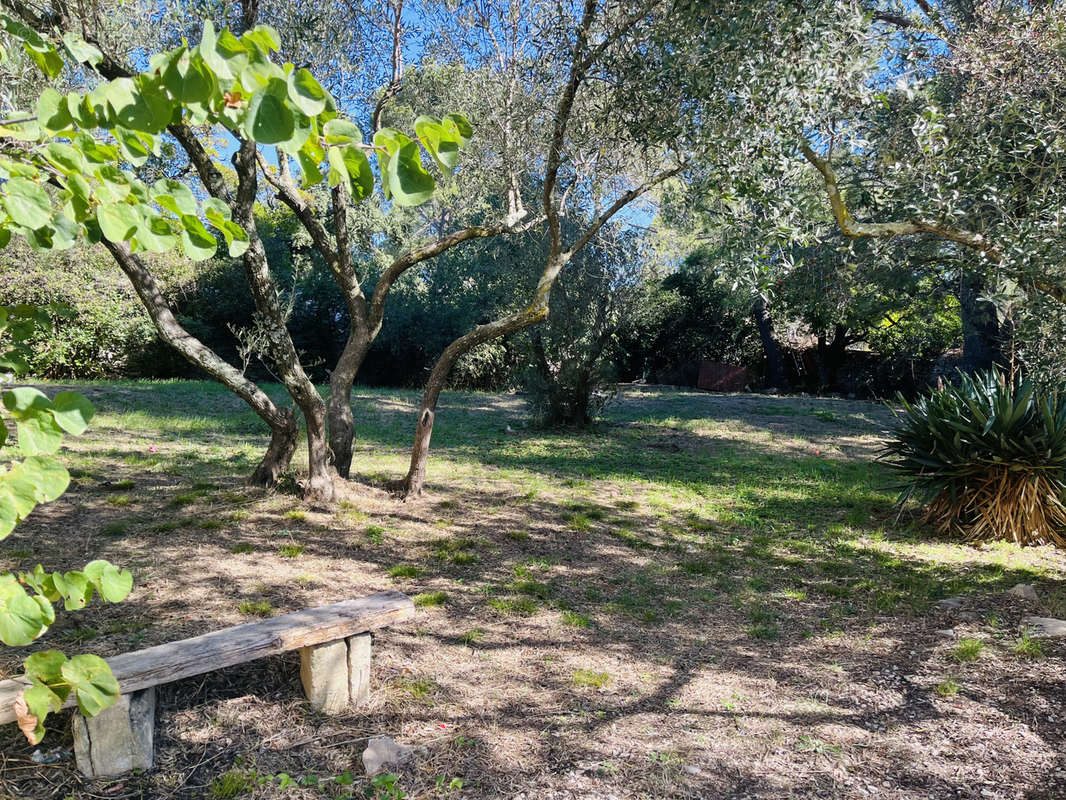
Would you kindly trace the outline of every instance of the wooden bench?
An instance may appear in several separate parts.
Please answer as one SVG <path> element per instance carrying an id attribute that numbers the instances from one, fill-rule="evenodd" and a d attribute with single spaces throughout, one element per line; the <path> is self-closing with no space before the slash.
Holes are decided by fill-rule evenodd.
<path id="1" fill-rule="evenodd" d="M 89 777 L 120 774 L 134 768 L 145 769 L 152 767 L 155 686 L 272 655 L 299 649 L 301 654 L 301 678 L 306 695 L 314 708 L 333 715 L 368 700 L 372 631 L 414 616 L 414 604 L 405 594 L 389 591 L 224 629 L 107 659 L 123 693 L 118 703 L 90 719 L 74 714 L 75 757 L 80 770 Z M 15 722 L 14 702 L 28 683 L 23 677 L 0 681 L 0 723 Z M 75 705 L 73 697 L 65 705 Z"/>

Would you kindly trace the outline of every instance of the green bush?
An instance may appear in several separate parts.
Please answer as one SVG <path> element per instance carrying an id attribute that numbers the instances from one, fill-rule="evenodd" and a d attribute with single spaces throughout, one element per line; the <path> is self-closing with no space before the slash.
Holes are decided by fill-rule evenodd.
<path id="1" fill-rule="evenodd" d="M 913 495 L 926 503 L 927 519 L 941 531 L 973 540 L 1008 539 L 1019 544 L 1066 544 L 1066 401 L 1057 393 L 1040 393 L 1029 380 L 1008 380 L 995 371 L 962 377 L 957 385 L 944 385 L 911 405 L 901 399 L 904 415 L 882 457 L 903 481 L 900 503 Z"/>

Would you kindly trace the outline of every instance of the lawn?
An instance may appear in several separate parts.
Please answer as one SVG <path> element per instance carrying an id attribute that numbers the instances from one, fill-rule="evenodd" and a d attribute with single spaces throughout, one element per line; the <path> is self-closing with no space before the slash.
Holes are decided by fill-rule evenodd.
<path id="1" fill-rule="evenodd" d="M 362 389 L 355 395 L 357 484 L 334 509 L 309 507 L 292 491 L 261 492 L 242 485 L 267 441 L 259 421 L 221 387 L 204 382 L 81 383 L 99 411 L 87 435 L 67 442 L 73 485 L 61 500 L 36 512 L 0 549 L 3 568 L 70 568 L 100 556 L 133 569 L 136 587 L 126 603 L 65 615 L 39 645 L 108 655 L 391 587 L 416 598 L 417 620 L 376 636 L 371 706 L 336 719 L 319 716 L 303 702 L 294 657 L 267 659 L 160 688 L 154 771 L 96 783 L 78 778 L 71 758 L 40 767 L 12 724 L 1 730 L 0 794 L 23 798 L 363 797 L 359 756 L 368 736 L 389 734 L 423 750 L 396 785 L 409 798 L 675 798 L 748 797 L 1037 798 L 1066 796 L 1064 644 L 1026 638 L 1018 623 L 1024 614 L 1066 616 L 1066 554 L 1052 549 L 962 545 L 934 538 L 907 509 L 898 520 L 886 469 L 873 461 L 892 413 L 879 405 L 830 399 L 716 395 L 654 388 L 626 388 L 593 433 L 530 431 L 521 397 L 447 393 L 440 406 L 425 497 L 402 503 L 383 488 L 405 471 L 417 397 L 412 393 Z M 55 716 L 43 748 L 70 747 L 67 712 Z M 1039 603 L 1003 594 L 1018 582 L 1036 586 Z M 3 648 L 0 670 L 12 675 L 24 653 Z M 934 602 L 963 595 L 963 607 L 945 614 Z M 382 785 L 370 796 L 399 797 Z"/>

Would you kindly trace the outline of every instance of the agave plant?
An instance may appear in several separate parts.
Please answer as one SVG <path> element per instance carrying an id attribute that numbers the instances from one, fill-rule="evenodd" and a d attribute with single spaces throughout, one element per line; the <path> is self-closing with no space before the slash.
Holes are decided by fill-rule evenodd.
<path id="1" fill-rule="evenodd" d="M 1066 548 L 1066 400 L 1054 393 L 1041 396 L 1028 380 L 1008 380 L 996 371 L 961 377 L 956 385 L 944 385 L 912 404 L 900 398 L 904 412 L 881 456 L 901 479 L 900 504 L 913 496 L 925 503 L 927 519 L 942 532 L 973 540 L 1007 539 L 1019 544 L 1053 544 Z"/>

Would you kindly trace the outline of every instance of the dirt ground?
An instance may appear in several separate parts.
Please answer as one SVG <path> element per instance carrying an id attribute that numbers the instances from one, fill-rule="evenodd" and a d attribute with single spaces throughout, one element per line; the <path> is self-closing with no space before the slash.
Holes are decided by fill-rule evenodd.
<path id="1" fill-rule="evenodd" d="M 127 602 L 65 615 L 37 647 L 109 655 L 392 587 L 417 597 L 416 619 L 375 635 L 371 704 L 339 717 L 319 716 L 303 701 L 296 654 L 253 662 L 159 687 L 154 770 L 97 782 L 79 777 L 72 759 L 68 711 L 51 718 L 42 753 L 59 749 L 57 762 L 40 766 L 13 724 L 0 729 L 0 798 L 302 798 L 367 797 L 625 800 L 641 798 L 1066 798 L 1066 642 L 1028 639 L 1019 621 L 1024 614 L 1066 617 L 1066 554 L 1048 548 L 974 547 L 934 540 L 906 517 L 897 522 L 883 469 L 871 461 L 890 415 L 879 406 L 844 401 L 713 395 L 644 389 L 627 390 L 596 433 L 544 435 L 527 430 L 519 398 L 457 394 L 444 403 L 426 497 L 402 503 L 378 487 L 402 470 L 412 397 L 367 393 L 356 399 L 364 424 L 356 456 L 360 479 L 336 508 L 311 508 L 291 493 L 252 490 L 242 484 L 263 437 L 226 396 L 210 393 L 186 404 L 164 384 L 142 390 L 117 384 L 83 388 L 101 411 L 89 433 L 68 447 L 76 481 L 63 499 L 40 510 L 4 544 L 0 567 L 61 569 L 102 556 L 134 570 L 135 588 Z M 393 788 L 368 786 L 359 757 L 369 737 L 389 735 L 421 750 Z M 25 652 L 2 649 L 0 674 L 14 675 Z M 1017 583 L 1033 584 L 1040 598 L 1035 604 L 1005 592 Z M 938 597 L 963 596 L 953 611 L 936 611 Z"/>

